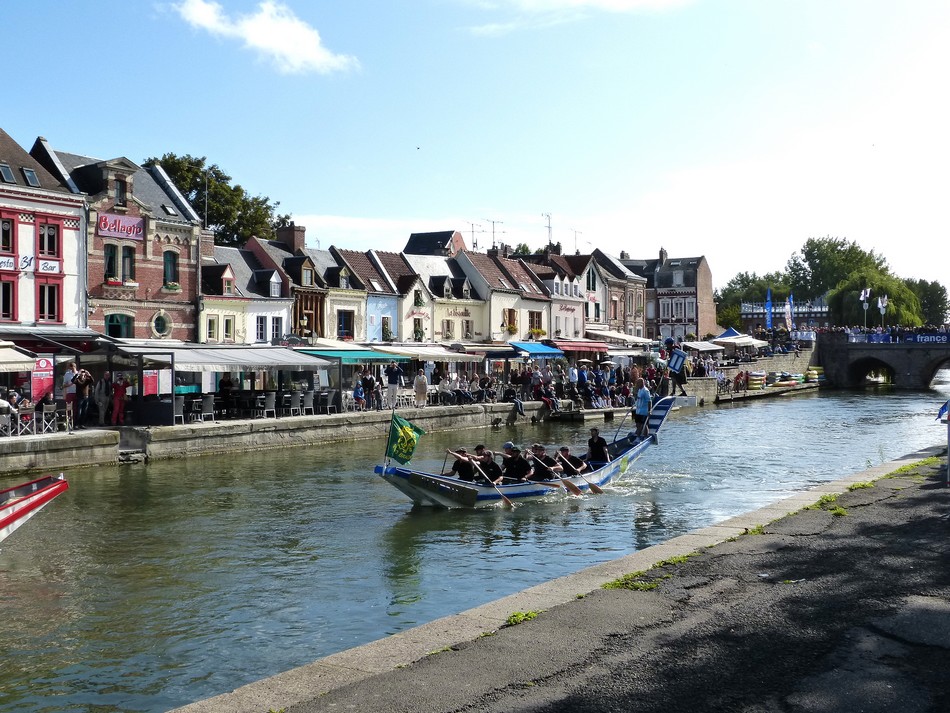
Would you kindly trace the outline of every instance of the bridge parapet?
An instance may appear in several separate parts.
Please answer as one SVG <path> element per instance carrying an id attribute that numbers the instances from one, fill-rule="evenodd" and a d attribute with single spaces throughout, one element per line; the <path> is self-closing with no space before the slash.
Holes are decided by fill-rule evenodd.
<path id="1" fill-rule="evenodd" d="M 853 388 L 864 385 L 868 374 L 875 371 L 890 373 L 895 388 L 925 390 L 929 388 L 937 370 L 950 364 L 950 333 L 937 332 L 927 333 L 875 334 L 850 334 L 845 332 L 819 333 L 816 348 L 819 363 L 823 366 L 826 379 L 834 386 Z"/>

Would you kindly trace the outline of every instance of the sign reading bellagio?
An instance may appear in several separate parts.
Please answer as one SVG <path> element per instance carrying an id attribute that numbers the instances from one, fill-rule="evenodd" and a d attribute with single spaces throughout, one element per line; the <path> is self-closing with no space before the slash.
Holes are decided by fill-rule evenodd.
<path id="1" fill-rule="evenodd" d="M 145 227 L 145 218 L 111 214 L 100 214 L 97 224 L 97 233 L 101 236 L 140 240 L 144 239 Z"/>

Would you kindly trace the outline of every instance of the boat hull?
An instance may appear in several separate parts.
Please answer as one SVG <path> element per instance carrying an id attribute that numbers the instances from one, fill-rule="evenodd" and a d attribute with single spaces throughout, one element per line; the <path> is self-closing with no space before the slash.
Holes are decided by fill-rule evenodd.
<path id="1" fill-rule="evenodd" d="M 504 501 L 547 499 L 567 491 L 562 481 L 568 481 L 585 494 L 592 485 L 604 486 L 627 471 L 631 464 L 649 448 L 657 443 L 657 435 L 675 400 L 671 396 L 657 402 L 650 417 L 651 437 L 641 442 L 632 442 L 630 434 L 609 444 L 613 460 L 581 476 L 567 476 L 558 480 L 517 482 L 495 486 L 487 484 L 462 481 L 455 477 L 419 471 L 407 466 L 392 465 L 375 467 L 375 472 L 418 505 L 442 508 L 472 508 L 493 506 Z"/>
<path id="2" fill-rule="evenodd" d="M 32 517 L 51 501 L 68 489 L 68 483 L 60 473 L 58 476 L 51 475 L 0 491 L 0 543 Z"/>

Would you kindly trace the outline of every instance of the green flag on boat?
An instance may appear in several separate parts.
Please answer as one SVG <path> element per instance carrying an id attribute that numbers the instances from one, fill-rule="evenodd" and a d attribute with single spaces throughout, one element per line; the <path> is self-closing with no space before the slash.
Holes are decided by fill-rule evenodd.
<path id="1" fill-rule="evenodd" d="M 386 456 L 406 465 L 411 458 L 419 439 L 426 431 L 393 413 Z"/>

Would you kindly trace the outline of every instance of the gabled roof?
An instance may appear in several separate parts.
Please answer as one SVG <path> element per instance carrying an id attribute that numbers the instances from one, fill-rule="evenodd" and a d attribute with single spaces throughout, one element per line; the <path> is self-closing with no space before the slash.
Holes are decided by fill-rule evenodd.
<path id="1" fill-rule="evenodd" d="M 10 167 L 13 175 L 14 183 L 8 183 L 4 178 L 0 177 L 0 188 L 13 185 L 28 189 L 39 189 L 69 194 L 73 193 L 63 180 L 52 173 L 35 158 L 18 144 L 4 131 L 0 128 L 0 162 Z M 34 172 L 40 186 L 31 186 L 23 169 Z"/>
<path id="2" fill-rule="evenodd" d="M 531 299 L 548 300 L 549 298 L 543 284 L 534 273 L 518 260 L 511 259 L 469 251 L 464 251 L 465 255 L 492 290 L 519 293 L 522 297 Z"/>
<path id="3" fill-rule="evenodd" d="M 275 270 L 263 268 L 255 255 L 250 251 L 238 248 L 215 246 L 213 250 L 214 260 L 220 265 L 229 265 L 233 273 L 236 293 L 240 295 L 257 298 L 270 298 L 270 282 Z M 206 272 L 216 266 L 212 265 L 205 265 L 202 269 L 203 283 Z"/>
<path id="4" fill-rule="evenodd" d="M 592 256 L 597 263 L 611 275 L 619 279 L 631 279 L 639 281 L 642 277 L 634 273 L 625 267 L 619 259 L 598 249 L 594 249 Z"/>
<path id="5" fill-rule="evenodd" d="M 358 251 L 341 249 L 331 246 L 330 251 L 335 251 L 358 277 L 370 294 L 395 295 L 395 292 L 373 263 L 367 254 Z"/>
<path id="6" fill-rule="evenodd" d="M 165 222 L 191 224 L 199 221 L 197 214 L 162 169 L 154 167 L 142 167 L 123 157 L 103 160 L 77 154 L 54 150 L 44 138 L 38 138 L 30 153 L 51 172 L 61 176 L 63 183 L 71 182 L 77 191 L 96 197 L 107 189 L 102 179 L 102 168 L 107 165 L 115 165 L 125 168 L 131 174 L 132 196 L 154 218 Z"/>
<path id="7" fill-rule="evenodd" d="M 201 272 L 201 288 L 202 294 L 209 295 L 220 296 L 224 294 L 223 289 L 223 277 L 233 274 L 228 263 L 218 264 L 204 265 Z M 238 290 L 235 284 L 236 291 L 234 296 L 242 296 Z"/>
<path id="8" fill-rule="evenodd" d="M 330 287 L 339 288 L 341 273 L 344 268 L 350 275 L 350 289 L 364 290 L 365 286 L 359 274 L 343 260 L 336 257 L 331 250 L 335 251 L 337 249 L 326 250 L 311 248 L 304 248 L 301 252 L 310 258 L 326 286 Z"/>
<path id="9" fill-rule="evenodd" d="M 452 241 L 456 231 L 443 231 L 420 233 L 412 233 L 403 251 L 408 254 L 440 256 L 447 256 L 451 250 Z"/>
<path id="10" fill-rule="evenodd" d="M 420 277 L 423 283 L 434 295 L 439 296 L 444 295 L 444 278 L 453 280 L 467 278 L 455 258 L 448 258 L 441 256 L 436 256 L 404 254 L 404 258 Z M 473 285 L 470 294 L 472 299 L 483 299 L 488 296 L 480 296 Z M 432 286 L 434 278 L 442 278 L 439 290 L 433 290 Z"/>
<path id="11" fill-rule="evenodd" d="M 397 291 L 400 295 L 407 295 L 417 281 L 422 279 L 407 261 L 404 254 L 381 251 L 372 251 L 391 280 L 395 283 Z"/>

